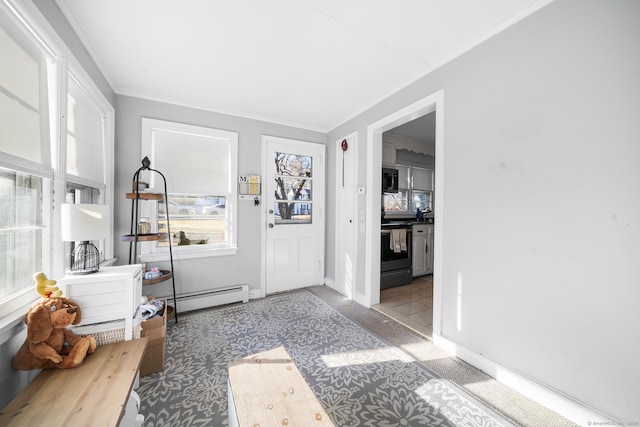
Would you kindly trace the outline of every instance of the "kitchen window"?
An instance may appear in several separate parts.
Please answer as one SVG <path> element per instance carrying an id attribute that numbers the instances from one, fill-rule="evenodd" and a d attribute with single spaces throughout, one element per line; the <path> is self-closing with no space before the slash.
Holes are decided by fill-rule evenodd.
<path id="1" fill-rule="evenodd" d="M 151 168 L 160 171 L 166 178 L 168 201 L 141 204 L 141 214 L 149 219 L 153 231 L 167 232 L 167 211 L 173 246 L 173 254 L 175 259 L 235 254 L 237 250 L 236 208 L 237 200 L 237 133 L 216 129 L 151 119 L 142 118 L 142 152 L 151 160 Z M 141 258 L 144 262 L 168 260 L 168 242 L 148 242 L 142 247 Z M 163 182 L 158 175 L 142 171 L 140 180 L 149 184 L 149 191 L 164 193 Z"/>
<path id="2" fill-rule="evenodd" d="M 433 211 L 433 170 L 416 166 L 396 165 L 398 172 L 398 178 L 399 184 L 397 193 L 383 193 L 383 203 L 385 215 L 392 216 L 400 216 L 415 215 L 417 209 Z"/>

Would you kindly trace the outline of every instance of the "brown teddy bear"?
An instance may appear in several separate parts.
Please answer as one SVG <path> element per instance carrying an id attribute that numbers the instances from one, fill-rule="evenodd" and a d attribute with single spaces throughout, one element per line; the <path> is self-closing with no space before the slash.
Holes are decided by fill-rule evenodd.
<path id="1" fill-rule="evenodd" d="M 71 368 L 79 366 L 84 360 L 87 355 L 93 353 L 96 348 L 96 341 L 92 336 L 82 337 L 68 330 L 67 326 L 80 324 L 81 318 L 81 311 L 77 304 L 71 299 L 59 296 L 53 297 L 43 297 L 33 305 L 26 316 L 27 330 L 27 338 L 13 359 L 13 368 L 20 370 L 28 370 L 50 368 Z M 36 289 L 41 283 L 43 274 L 39 273 L 34 276 L 37 282 Z"/>

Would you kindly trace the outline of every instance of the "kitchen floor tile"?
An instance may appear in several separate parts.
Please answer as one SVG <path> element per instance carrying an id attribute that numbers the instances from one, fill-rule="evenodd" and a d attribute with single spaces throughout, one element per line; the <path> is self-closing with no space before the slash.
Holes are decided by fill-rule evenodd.
<path id="1" fill-rule="evenodd" d="M 400 323 L 429 338 L 432 338 L 433 298 L 433 275 L 415 277 L 410 284 L 394 287 L 380 291 L 380 304 L 371 307 Z"/>

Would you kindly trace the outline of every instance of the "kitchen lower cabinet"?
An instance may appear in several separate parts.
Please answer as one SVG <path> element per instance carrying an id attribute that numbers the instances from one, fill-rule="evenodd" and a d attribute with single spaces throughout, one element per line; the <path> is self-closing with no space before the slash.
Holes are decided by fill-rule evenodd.
<path id="1" fill-rule="evenodd" d="M 433 225 L 424 224 L 417 224 L 412 226 L 413 246 L 413 277 L 425 275 L 433 273 Z"/>

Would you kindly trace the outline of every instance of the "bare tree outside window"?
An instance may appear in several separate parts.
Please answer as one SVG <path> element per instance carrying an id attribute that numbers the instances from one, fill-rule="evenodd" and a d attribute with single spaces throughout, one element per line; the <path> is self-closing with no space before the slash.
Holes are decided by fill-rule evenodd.
<path id="1" fill-rule="evenodd" d="M 308 156 L 302 156 L 294 154 L 277 152 L 274 157 L 275 165 L 275 178 L 276 186 L 275 195 L 276 203 L 275 201 L 276 222 L 283 223 L 310 223 L 312 210 L 312 158 Z"/>

